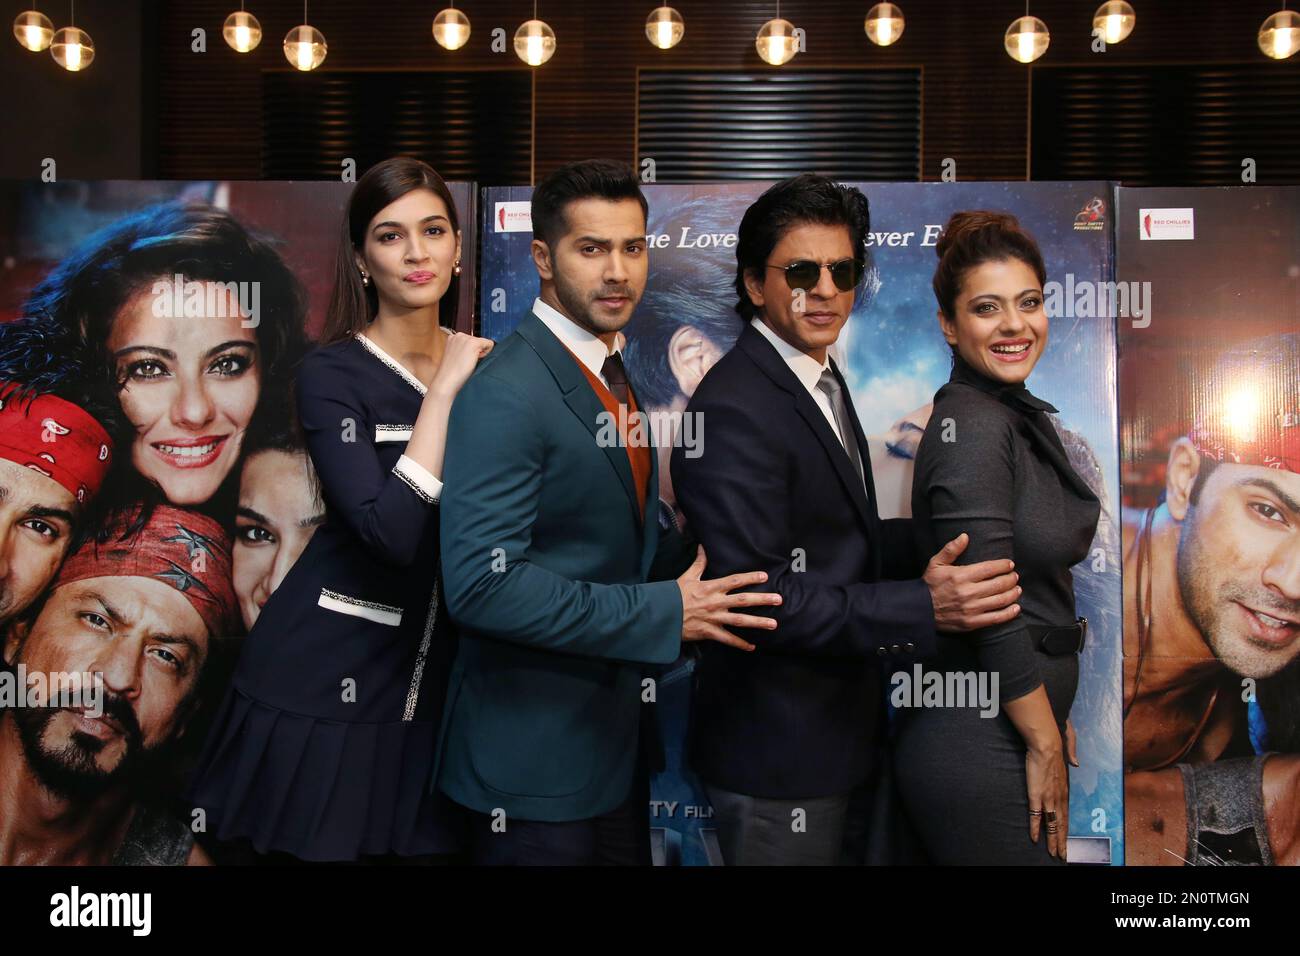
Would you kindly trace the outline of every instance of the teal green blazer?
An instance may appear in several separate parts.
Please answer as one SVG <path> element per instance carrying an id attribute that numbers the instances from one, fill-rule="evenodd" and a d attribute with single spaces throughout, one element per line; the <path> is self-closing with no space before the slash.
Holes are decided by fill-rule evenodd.
<path id="1" fill-rule="evenodd" d="M 660 536 L 656 453 L 645 500 L 638 502 L 626 448 L 598 444 L 603 407 L 570 351 L 531 313 L 488 356 L 459 393 L 450 416 L 440 509 L 440 545 L 445 602 L 461 636 L 451 675 L 433 777 L 437 786 L 458 803 L 479 811 L 532 820 L 569 821 L 595 817 L 620 805 L 629 795 L 637 751 L 643 680 L 654 665 L 671 663 L 679 654 L 683 606 L 674 578 L 690 563 L 692 548 L 677 534 Z M 661 572 L 668 580 L 646 583 Z"/>

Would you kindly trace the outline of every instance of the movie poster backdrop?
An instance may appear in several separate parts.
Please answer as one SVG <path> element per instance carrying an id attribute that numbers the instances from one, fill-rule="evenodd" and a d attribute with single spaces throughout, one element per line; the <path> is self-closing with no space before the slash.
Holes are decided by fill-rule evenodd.
<path id="1" fill-rule="evenodd" d="M 0 592 L 0 627 L 25 633 L 14 663 L 26 669 L 26 657 L 73 671 L 83 661 L 70 628 L 57 622 L 59 588 L 94 576 L 122 602 L 181 628 L 208 624 L 208 667 L 184 692 L 197 695 L 197 710 L 183 735 L 177 725 L 150 755 L 139 745 L 127 749 L 137 818 L 159 813 L 186 827 L 195 822 L 178 800 L 186 770 L 203 741 L 211 709 L 220 702 L 240 640 L 311 535 L 310 516 L 321 511 L 309 460 L 294 429 L 292 369 L 322 332 L 350 182 L 30 182 L 0 181 L 0 359 L 7 382 L 42 387 L 67 376 L 79 322 L 101 338 L 94 356 L 78 351 L 85 380 L 122 376 L 135 387 L 109 393 L 126 427 L 111 454 L 94 424 L 51 399 L 43 399 L 26 418 L 6 417 L 4 468 L 27 466 L 57 480 L 44 485 L 56 496 L 66 486 L 95 506 L 115 495 L 153 495 L 156 515 L 126 547 L 80 553 L 56 542 L 39 509 L 6 529 L 6 572 Z M 452 183 L 464 240 L 457 329 L 473 329 L 477 216 L 474 184 Z M 24 747 L 8 749 L 1 777 L 27 771 L 58 776 L 60 769 L 41 759 L 39 720 L 7 698 L 0 701 L 0 719 L 24 725 Z M 155 250 L 159 276 L 124 276 L 101 266 L 112 249 Z M 108 332 L 129 322 L 133 349 L 128 368 L 109 368 Z M 85 775 L 64 776 L 58 782 L 89 815 L 103 805 Z M 181 364 L 197 362 L 205 385 L 184 400 L 167 382 Z M 135 703 L 174 716 L 195 702 L 179 694 L 176 699 Z M 97 476 L 112 462 L 99 496 L 74 481 L 76 474 Z M 131 732 L 135 713 L 105 711 Z M 87 611 L 85 627 L 116 626 Z M 6 688 L 13 692 L 15 667 L 5 668 Z M 135 500 L 111 502 L 129 514 Z M 106 529 L 74 527 L 83 537 Z M 81 522 L 100 521 L 89 507 Z M 44 561 L 55 549 L 67 560 Z M 220 849 L 204 846 L 221 862 Z"/>
<path id="2" fill-rule="evenodd" d="M 1124 702 L 1125 792 L 1128 862 L 1149 865 L 1293 865 L 1300 861 L 1295 824 L 1300 814 L 1300 188 L 1252 186 L 1214 189 L 1118 188 L 1116 215 L 1117 284 L 1129 297 L 1146 299 L 1144 314 L 1119 321 L 1124 569 Z"/>

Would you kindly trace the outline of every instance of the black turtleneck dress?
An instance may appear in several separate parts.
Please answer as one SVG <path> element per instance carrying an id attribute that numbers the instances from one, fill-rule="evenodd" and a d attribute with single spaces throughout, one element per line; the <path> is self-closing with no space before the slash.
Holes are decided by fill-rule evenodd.
<path id="1" fill-rule="evenodd" d="M 1078 678 L 1078 653 L 1050 656 L 1037 648 L 1027 628 L 1073 624 L 1076 614 L 1071 567 L 1088 556 L 1100 513 L 1099 500 L 1070 465 L 1063 445 L 1047 414 L 1057 410 L 1019 385 L 1005 385 L 976 371 L 958 356 L 949 382 L 936 393 L 933 411 L 917 452 L 912 497 L 914 527 L 924 554 L 933 554 L 964 531 L 971 539 L 958 564 L 1011 558 L 1019 574 L 1021 614 L 1010 622 L 963 634 L 940 634 L 938 658 L 924 664 L 924 670 L 976 677 L 991 695 L 995 673 L 999 704 L 993 717 L 976 702 L 948 692 L 938 706 L 903 706 L 897 709 L 896 773 L 905 808 L 933 862 L 944 864 L 1051 865 L 1044 824 L 1037 845 L 1030 840 L 1024 741 L 1000 705 L 1044 686 L 1063 737 Z M 904 704 L 923 696 L 894 690 Z M 956 689 L 960 682 L 945 676 L 944 686 Z"/>

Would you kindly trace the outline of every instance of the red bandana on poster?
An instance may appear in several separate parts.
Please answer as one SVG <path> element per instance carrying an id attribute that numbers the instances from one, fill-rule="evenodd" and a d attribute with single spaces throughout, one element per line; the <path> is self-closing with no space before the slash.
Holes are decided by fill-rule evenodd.
<path id="1" fill-rule="evenodd" d="M 73 495 L 79 503 L 87 503 L 98 491 L 112 463 L 111 443 L 107 433 L 93 417 L 75 404 L 52 395 L 42 395 L 28 401 L 13 394 L 15 383 L 2 383 L 0 387 L 0 457 L 32 469 L 56 481 Z"/>

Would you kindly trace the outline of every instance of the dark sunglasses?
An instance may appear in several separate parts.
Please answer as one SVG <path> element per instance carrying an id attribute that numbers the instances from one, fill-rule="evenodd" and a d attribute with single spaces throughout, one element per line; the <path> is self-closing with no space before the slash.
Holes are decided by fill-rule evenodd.
<path id="1" fill-rule="evenodd" d="M 787 284 L 791 289 L 809 291 L 815 288 L 819 282 L 822 268 L 828 268 L 835 286 L 840 292 L 847 292 L 855 288 L 862 280 L 865 267 L 863 260 L 847 258 L 825 265 L 809 260 L 800 260 L 785 266 L 768 265 L 767 268 L 784 271 Z"/>

